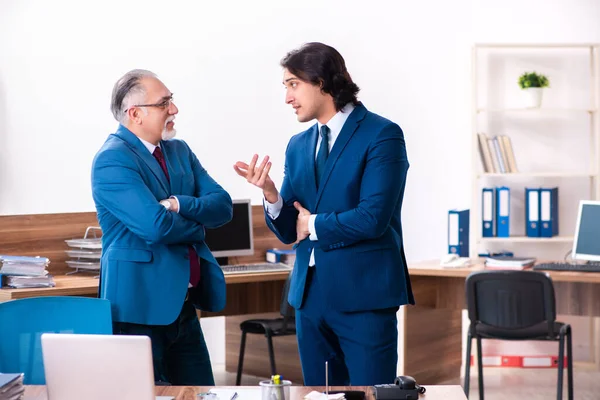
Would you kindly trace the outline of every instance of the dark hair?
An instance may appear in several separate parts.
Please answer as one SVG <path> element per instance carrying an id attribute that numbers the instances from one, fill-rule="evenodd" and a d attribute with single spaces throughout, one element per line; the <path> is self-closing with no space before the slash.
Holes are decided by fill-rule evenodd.
<path id="1" fill-rule="evenodd" d="M 298 49 L 290 51 L 281 61 L 281 66 L 302 80 L 317 85 L 322 85 L 321 90 L 326 93 L 330 94 L 333 98 L 337 112 L 340 110 L 351 101 L 355 106 L 358 102 L 356 95 L 360 89 L 352 80 L 350 75 L 347 70 L 344 59 L 338 51 L 332 47 L 318 42 L 313 42 L 305 44 Z"/>

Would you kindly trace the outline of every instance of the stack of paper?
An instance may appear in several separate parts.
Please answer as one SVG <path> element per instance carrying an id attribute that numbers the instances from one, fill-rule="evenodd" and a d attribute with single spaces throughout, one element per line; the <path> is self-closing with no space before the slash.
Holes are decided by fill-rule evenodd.
<path id="1" fill-rule="evenodd" d="M 24 393 L 23 374 L 19 373 L 6 374 L 0 373 L 0 400 L 14 400 L 23 399 Z"/>
<path id="2" fill-rule="evenodd" d="M 527 258 L 521 257 L 498 256 L 496 257 L 490 257 L 486 258 L 485 264 L 486 268 L 499 269 L 511 269 L 520 270 L 532 267 L 537 259 L 531 257 Z"/>
<path id="3" fill-rule="evenodd" d="M 55 287 L 53 279 L 46 269 L 50 262 L 49 258 L 41 257 L 35 257 L 0 255 L 0 287 L 5 286 L 15 288 L 44 287 Z"/>
<path id="4" fill-rule="evenodd" d="M 11 256 L 10 255 L 0 255 L 0 274 L 9 275 L 45 276 L 47 273 L 46 268 L 50 262 L 49 258 L 41 257 Z"/>

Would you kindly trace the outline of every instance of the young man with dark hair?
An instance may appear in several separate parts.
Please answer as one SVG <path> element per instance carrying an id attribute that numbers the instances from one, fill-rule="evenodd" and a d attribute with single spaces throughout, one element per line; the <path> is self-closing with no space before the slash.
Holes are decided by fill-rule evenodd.
<path id="1" fill-rule="evenodd" d="M 286 153 L 284 181 L 280 193 L 269 176 L 271 164 L 267 155 L 257 167 L 258 155 L 254 155 L 250 163 L 237 162 L 233 169 L 249 182 L 263 190 L 267 225 L 283 243 L 296 243 L 296 261 L 290 286 L 289 301 L 296 310 L 296 327 L 305 386 L 325 385 L 325 360 L 329 366 L 329 384 L 334 385 L 370 385 L 394 382 L 397 366 L 397 309 L 401 305 L 414 303 L 404 252 L 400 216 L 408 166 L 403 132 L 398 125 L 369 111 L 357 99 L 358 88 L 347 71 L 344 59 L 334 48 L 321 43 L 309 43 L 286 55 L 281 64 L 284 69 L 283 83 L 286 88 L 286 103 L 292 106 L 300 122 L 317 121 L 312 127 L 291 138 Z"/>

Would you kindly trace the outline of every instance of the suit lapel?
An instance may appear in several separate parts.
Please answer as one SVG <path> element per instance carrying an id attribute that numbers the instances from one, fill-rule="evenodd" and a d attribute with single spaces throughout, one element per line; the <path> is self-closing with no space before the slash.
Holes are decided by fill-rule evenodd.
<path id="1" fill-rule="evenodd" d="M 307 170 L 308 188 L 313 188 L 315 194 L 317 190 L 315 170 L 315 165 L 316 149 L 318 134 L 318 125 L 316 124 L 312 127 L 311 127 L 306 136 L 304 153 L 306 156 L 305 165 L 307 166 Z"/>
<path id="2" fill-rule="evenodd" d="M 360 123 L 365 116 L 367 111 L 365 107 L 360 102 L 348 117 L 343 127 L 332 148 L 327 160 L 319 188 L 317 193 L 317 197 L 315 205 L 315 210 L 318 206 L 323 192 L 323 189 L 326 185 L 330 176 L 334 166 L 346 146 L 359 126 Z"/>
<path id="3" fill-rule="evenodd" d="M 169 184 L 165 175 L 157 161 L 140 140 L 129 130 L 120 124 L 119 127 L 115 135 L 125 141 L 136 155 L 142 159 L 155 176 L 166 193 L 170 193 Z"/>

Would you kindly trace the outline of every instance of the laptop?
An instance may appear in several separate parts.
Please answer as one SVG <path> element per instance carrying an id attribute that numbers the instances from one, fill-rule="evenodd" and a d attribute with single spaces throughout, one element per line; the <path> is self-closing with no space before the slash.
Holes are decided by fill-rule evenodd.
<path id="1" fill-rule="evenodd" d="M 43 333 L 41 338 L 43 361 L 49 400 L 132 400 L 155 400 L 155 392 L 151 345 L 151 340 L 146 336 L 114 335 L 63 334 Z"/>

